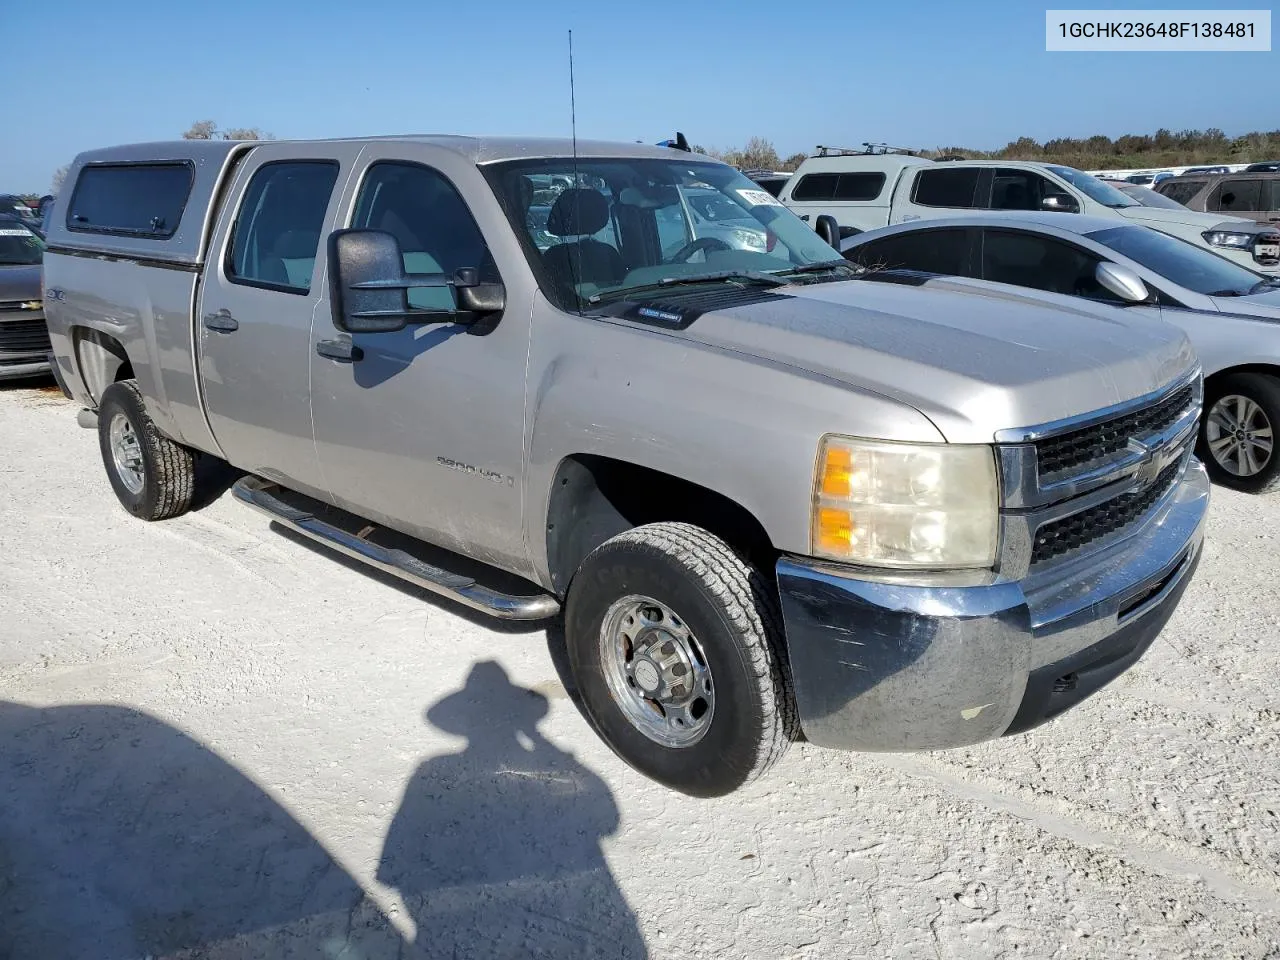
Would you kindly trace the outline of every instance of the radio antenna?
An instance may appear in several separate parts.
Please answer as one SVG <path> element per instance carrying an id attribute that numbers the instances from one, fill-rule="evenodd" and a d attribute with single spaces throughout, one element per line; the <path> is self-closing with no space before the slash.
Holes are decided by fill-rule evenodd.
<path id="1" fill-rule="evenodd" d="M 576 137 L 576 110 L 572 29 L 568 29 L 571 107 L 571 132 L 574 181 L 572 187 L 575 191 L 574 198 L 575 211 L 574 216 L 580 230 L 581 217 L 580 210 L 581 185 L 579 176 Z M 569 258 L 572 281 L 575 285 L 575 293 L 577 297 L 579 315 L 583 314 L 580 271 L 581 245 L 580 237 L 577 249 L 579 261 L 576 265 L 571 251 Z"/>

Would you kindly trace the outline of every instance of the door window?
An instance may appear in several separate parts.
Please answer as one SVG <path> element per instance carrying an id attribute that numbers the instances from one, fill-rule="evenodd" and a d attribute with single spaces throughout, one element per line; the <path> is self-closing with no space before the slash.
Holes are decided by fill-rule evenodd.
<path id="1" fill-rule="evenodd" d="M 948 169 L 926 169 L 919 173 L 913 188 L 912 199 L 914 203 L 925 206 L 956 208 L 971 208 L 975 206 L 975 198 L 980 172 L 977 168 L 952 168 Z"/>
<path id="2" fill-rule="evenodd" d="M 226 273 L 231 282 L 300 294 L 309 292 L 326 213 L 339 170 L 337 161 L 288 161 L 263 164 L 254 174 L 245 193 L 233 230 L 232 242 Z"/>
<path id="3" fill-rule="evenodd" d="M 982 277 L 987 280 L 1051 292 L 1119 303 L 1120 299 L 1097 283 L 1095 272 L 1100 259 L 1084 250 L 1051 237 L 1018 231 L 985 230 L 982 248 Z"/>
<path id="4" fill-rule="evenodd" d="M 1239 180 L 1225 180 L 1216 187 L 1211 195 L 1207 205 L 1208 210 L 1227 212 L 1250 212 L 1262 209 L 1261 196 L 1263 181 L 1259 179 Z"/>
<path id="5" fill-rule="evenodd" d="M 401 248 L 406 273 L 441 273 L 452 277 L 459 269 L 474 268 L 479 271 L 481 281 L 498 281 L 497 270 L 479 227 L 458 191 L 441 173 L 427 167 L 397 162 L 378 162 L 370 167 L 359 192 L 352 227 L 386 231 L 395 236 Z M 407 294 L 410 307 L 428 309 L 453 309 L 455 305 L 451 289 L 445 287 L 411 289 Z"/>
<path id="6" fill-rule="evenodd" d="M 953 276 L 969 275 L 967 251 L 969 230 L 952 228 L 914 230 L 868 243 L 855 248 L 849 254 L 850 258 L 870 269 L 907 269 Z"/>
<path id="7" fill-rule="evenodd" d="M 1041 201 L 1047 194 L 1059 194 L 1064 191 L 1057 187 L 1040 174 L 1028 170 L 999 168 L 994 173 L 990 208 L 1000 210 L 1041 210 Z"/>

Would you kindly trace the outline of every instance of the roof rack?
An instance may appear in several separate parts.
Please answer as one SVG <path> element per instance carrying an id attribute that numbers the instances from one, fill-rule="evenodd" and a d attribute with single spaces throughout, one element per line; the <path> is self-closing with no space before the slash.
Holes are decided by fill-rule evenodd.
<path id="1" fill-rule="evenodd" d="M 894 146 L 884 143 L 864 142 L 861 149 L 837 147 L 822 145 L 817 145 L 817 156 L 821 157 L 855 155 L 872 155 L 899 154 L 911 156 L 915 156 L 920 152 L 914 149 Z"/>

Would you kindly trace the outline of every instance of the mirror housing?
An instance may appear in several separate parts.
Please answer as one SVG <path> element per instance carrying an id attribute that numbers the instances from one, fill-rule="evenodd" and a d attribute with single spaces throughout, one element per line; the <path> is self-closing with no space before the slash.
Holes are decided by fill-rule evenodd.
<path id="1" fill-rule="evenodd" d="M 829 245 L 835 249 L 839 250 L 840 234 L 840 228 L 836 219 L 828 214 L 818 215 L 815 224 L 815 232 Z"/>
<path id="2" fill-rule="evenodd" d="M 1104 261 L 1099 263 L 1095 269 L 1095 278 L 1099 285 L 1129 304 L 1147 303 L 1151 298 L 1151 293 L 1142 279 L 1131 269 L 1119 264 Z"/>
<path id="3" fill-rule="evenodd" d="M 1075 199 L 1066 193 L 1052 193 L 1043 197 L 1040 203 L 1040 210 L 1048 212 L 1078 213 L 1080 209 Z"/>
<path id="4" fill-rule="evenodd" d="M 328 245 L 329 268 L 334 327 L 349 333 L 387 333 L 399 331 L 411 323 L 470 323 L 476 314 L 500 311 L 505 305 L 505 289 L 501 283 L 480 283 L 476 268 L 461 269 L 453 277 L 443 274 L 405 274 L 403 267 L 403 255 L 395 235 L 382 230 L 345 229 L 332 232 Z M 455 306 L 451 309 L 412 308 L 407 301 L 410 289 L 447 287 Z"/>

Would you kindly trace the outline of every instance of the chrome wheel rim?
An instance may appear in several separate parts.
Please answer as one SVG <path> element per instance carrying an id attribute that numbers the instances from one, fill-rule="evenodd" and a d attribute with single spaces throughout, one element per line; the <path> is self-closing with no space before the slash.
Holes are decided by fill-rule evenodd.
<path id="1" fill-rule="evenodd" d="M 132 494 L 137 495 L 142 492 L 144 484 L 143 461 L 141 447 L 132 424 L 123 413 L 115 413 L 109 426 L 109 442 L 116 472 L 123 485 Z"/>
<path id="2" fill-rule="evenodd" d="M 1206 419 L 1206 440 L 1211 454 L 1219 466 L 1234 476 L 1244 478 L 1254 477 L 1268 467 L 1273 453 L 1273 427 L 1260 405 L 1250 398 L 1242 395 L 1228 395 L 1219 399 L 1211 408 Z"/>
<path id="3" fill-rule="evenodd" d="M 687 748 L 700 741 L 710 727 L 714 711 L 714 687 L 709 666 L 700 644 L 682 619 L 668 606 L 647 596 L 629 595 L 613 603 L 604 616 L 599 639 L 603 673 L 611 695 L 628 721 L 648 738 L 667 747 Z"/>

